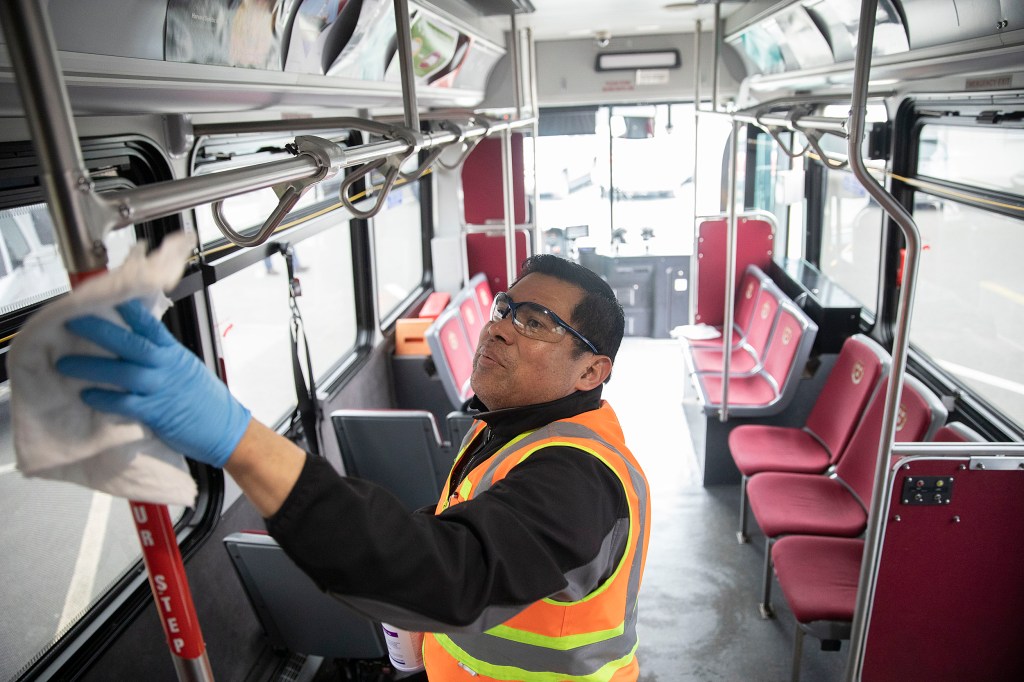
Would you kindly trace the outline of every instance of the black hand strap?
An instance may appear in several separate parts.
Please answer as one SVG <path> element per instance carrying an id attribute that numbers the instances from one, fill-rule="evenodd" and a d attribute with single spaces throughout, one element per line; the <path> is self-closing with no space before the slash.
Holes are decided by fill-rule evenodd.
<path id="1" fill-rule="evenodd" d="M 316 455 L 321 455 L 319 432 L 319 425 L 322 409 L 316 394 L 315 376 L 313 370 L 309 347 L 300 310 L 296 298 L 301 295 L 301 287 L 299 279 L 295 275 L 295 260 L 293 248 L 286 242 L 278 242 L 273 246 L 284 258 L 287 270 L 289 291 L 289 305 L 292 315 L 290 330 L 292 365 L 297 402 L 297 415 L 303 431 L 309 451 Z M 304 377 L 299 348 L 300 340 L 303 347 L 305 359 L 305 375 Z"/>

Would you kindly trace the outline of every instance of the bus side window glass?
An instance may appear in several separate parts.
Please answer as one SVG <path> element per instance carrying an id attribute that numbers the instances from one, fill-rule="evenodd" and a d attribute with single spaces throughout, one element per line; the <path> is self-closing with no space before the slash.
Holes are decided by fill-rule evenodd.
<path id="1" fill-rule="evenodd" d="M 31 252 L 31 248 L 26 238 L 21 229 L 14 220 L 8 219 L 0 222 L 0 235 L 5 241 L 13 269 L 17 269 L 23 266 L 26 256 Z"/>
<path id="2" fill-rule="evenodd" d="M 287 415 L 296 403 L 289 331 L 292 317 L 288 301 L 288 284 L 283 256 L 275 254 L 213 284 L 209 290 L 229 384 L 233 393 L 263 422 L 274 425 Z M 355 345 L 356 330 L 350 232 L 349 223 L 335 212 L 317 220 L 336 220 L 338 224 L 292 246 L 302 295 L 296 300 L 302 315 L 315 375 L 318 379 L 331 370 Z"/>
<path id="3" fill-rule="evenodd" d="M 1019 208 L 1016 217 L 918 190 L 914 200 L 914 217 L 921 234 L 922 245 L 914 316 L 910 331 L 912 343 L 969 389 L 1019 425 L 1024 425 L 1024 365 L 1015 360 L 1021 356 L 1021 340 L 1024 336 L 1024 273 L 1019 264 L 1019 254 L 1024 253 L 1024 233 Z M 972 187 L 1018 195 L 1024 191 L 1024 130 L 1011 128 L 971 128 L 928 124 L 923 126 L 918 143 L 918 174 L 960 184 L 967 195 Z M 1009 196 L 997 202 L 1004 208 L 1018 204 Z"/>
<path id="4" fill-rule="evenodd" d="M 374 246 L 378 313 L 381 320 L 385 319 L 399 307 L 405 299 L 419 287 L 423 279 L 423 259 L 420 208 L 418 184 L 412 183 L 393 189 L 388 197 L 385 208 L 372 219 Z"/>
<path id="5" fill-rule="evenodd" d="M 821 247 L 819 268 L 858 300 L 868 311 L 875 312 L 877 302 L 883 214 L 881 209 L 849 171 L 825 169 L 825 191 L 821 232 Z"/>

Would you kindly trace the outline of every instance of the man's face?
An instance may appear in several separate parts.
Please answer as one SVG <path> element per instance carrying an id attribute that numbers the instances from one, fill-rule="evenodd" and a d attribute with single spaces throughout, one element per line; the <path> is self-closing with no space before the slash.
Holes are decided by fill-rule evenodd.
<path id="1" fill-rule="evenodd" d="M 474 360 L 471 386 L 482 402 L 491 410 L 542 403 L 564 397 L 578 390 L 592 387 L 580 383 L 595 355 L 585 352 L 581 357 L 574 359 L 577 346 L 571 334 L 566 332 L 556 344 L 523 336 L 513 327 L 512 314 L 499 321 L 488 321 L 481 333 Z M 552 311 L 569 324 L 573 324 L 572 312 L 584 295 L 584 291 L 571 284 L 545 274 L 531 273 L 515 284 L 508 292 L 515 303 L 534 302 Z"/>

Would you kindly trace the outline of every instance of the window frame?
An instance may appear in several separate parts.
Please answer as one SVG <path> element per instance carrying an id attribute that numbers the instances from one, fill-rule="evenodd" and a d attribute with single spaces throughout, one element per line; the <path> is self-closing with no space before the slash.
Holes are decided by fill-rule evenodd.
<path id="1" fill-rule="evenodd" d="M 152 594 L 140 551 L 138 561 L 124 568 L 123 572 L 91 605 L 88 610 L 32 659 L 26 661 L 18 675 L 19 679 L 47 677 L 68 669 L 83 670 L 116 641 L 124 625 L 152 606 Z M 140 135 L 119 135 L 100 138 L 83 138 L 80 143 L 86 168 L 95 178 L 95 191 L 100 192 L 139 186 L 172 179 L 173 175 L 168 157 L 152 140 Z M 219 518 L 224 491 L 223 473 L 218 470 L 190 463 L 189 468 L 198 485 L 195 507 L 186 508 L 173 525 L 182 559 L 192 556 L 212 534 Z M 0 194 L 0 210 L 46 202 L 45 191 L 39 183 L 39 164 L 34 147 L 30 142 L 0 143 L 0 157 L 7 161 L 0 172 L 5 188 Z M 176 304 L 164 318 L 170 328 L 188 345 L 202 354 L 197 341 L 202 335 L 194 306 Z M 179 214 L 135 224 L 136 239 L 154 248 L 166 234 L 183 228 Z M 0 319 L 0 346 L 5 348 L 31 315 L 59 296 L 24 307 Z M 179 302 L 197 290 L 198 272 L 192 265 L 171 298 Z M 0 381 L 8 381 L 5 353 L 0 353 Z"/>

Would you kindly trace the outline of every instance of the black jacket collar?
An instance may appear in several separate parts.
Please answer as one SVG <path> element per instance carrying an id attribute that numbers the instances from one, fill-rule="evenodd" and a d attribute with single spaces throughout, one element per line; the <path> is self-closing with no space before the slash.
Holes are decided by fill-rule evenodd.
<path id="1" fill-rule="evenodd" d="M 474 417 L 485 422 L 496 436 L 507 439 L 553 422 L 580 414 L 580 413 L 600 408 L 603 385 L 599 386 L 589 391 L 577 391 L 565 397 L 544 403 L 495 410 L 491 411 L 475 396 L 467 406 L 471 409 L 481 410 Z"/>

